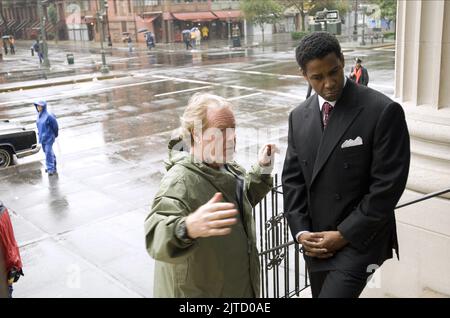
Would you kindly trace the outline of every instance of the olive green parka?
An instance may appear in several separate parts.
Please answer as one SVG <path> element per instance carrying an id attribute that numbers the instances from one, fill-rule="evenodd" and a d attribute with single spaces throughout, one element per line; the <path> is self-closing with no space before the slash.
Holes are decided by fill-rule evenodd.
<path id="1" fill-rule="evenodd" d="M 229 171 L 217 170 L 197 161 L 187 152 L 169 151 L 169 160 L 166 160 L 166 173 L 162 180 L 148 216 L 145 221 L 146 248 L 150 256 L 156 260 L 154 276 L 154 297 L 173 297 L 182 298 L 205 297 L 260 297 L 260 267 L 256 242 L 256 234 L 252 208 L 264 198 L 271 188 L 273 180 L 270 174 L 261 174 L 261 169 L 257 163 L 247 174 L 242 167 L 235 163 L 228 164 Z M 211 199 L 216 192 L 221 192 L 225 201 L 239 206 L 236 197 L 236 176 L 244 177 L 243 198 L 243 217 L 238 215 L 239 222 L 232 226 L 231 234 L 224 236 L 199 238 L 189 243 L 178 239 L 175 235 L 177 224 Z"/>

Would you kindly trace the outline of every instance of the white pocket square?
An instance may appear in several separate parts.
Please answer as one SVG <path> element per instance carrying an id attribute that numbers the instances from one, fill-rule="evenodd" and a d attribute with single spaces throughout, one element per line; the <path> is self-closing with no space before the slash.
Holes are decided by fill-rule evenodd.
<path id="1" fill-rule="evenodd" d="M 356 146 L 363 145 L 363 141 L 361 137 L 359 136 L 354 139 L 355 140 L 350 139 L 346 140 L 341 146 L 342 150 L 344 148 L 352 147 Z"/>

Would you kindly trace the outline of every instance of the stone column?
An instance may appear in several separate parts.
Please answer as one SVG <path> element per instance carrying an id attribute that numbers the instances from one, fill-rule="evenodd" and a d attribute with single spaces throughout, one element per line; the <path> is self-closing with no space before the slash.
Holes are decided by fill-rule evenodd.
<path id="1" fill-rule="evenodd" d="M 450 0 L 399 0 L 397 10 L 395 89 L 395 99 L 404 107 L 411 137 L 411 146 L 412 156 L 410 174 L 406 190 L 400 202 L 420 197 L 426 194 L 450 187 Z M 438 297 L 450 295 L 450 276 L 448 271 L 450 267 L 450 193 L 443 196 L 400 209 L 396 211 L 400 251 L 400 262 L 395 259 L 387 261 L 378 273 L 378 288 L 366 288 L 362 296 L 399 297 Z"/>

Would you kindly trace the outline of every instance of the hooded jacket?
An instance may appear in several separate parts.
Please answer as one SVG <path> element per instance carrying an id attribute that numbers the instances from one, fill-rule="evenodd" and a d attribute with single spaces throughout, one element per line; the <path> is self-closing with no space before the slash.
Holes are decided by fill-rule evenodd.
<path id="1" fill-rule="evenodd" d="M 149 214 L 145 221 L 146 247 L 149 254 L 156 260 L 154 288 L 154 297 L 175 297 L 179 298 L 208 297 L 259 297 L 260 267 L 256 242 L 256 233 L 252 209 L 272 188 L 272 176 L 262 174 L 259 165 L 255 165 L 247 174 L 244 169 L 235 163 L 228 164 L 229 172 L 214 169 L 197 161 L 188 152 L 172 151 L 166 163 L 167 172 L 162 180 Z M 181 220 L 209 201 L 216 192 L 222 192 L 225 201 L 239 206 L 236 197 L 236 179 L 234 175 L 244 178 L 242 216 L 238 214 L 239 222 L 232 226 L 232 232 L 226 236 L 199 238 L 189 243 L 179 240 L 175 235 L 175 228 Z"/>
<path id="2" fill-rule="evenodd" d="M 58 138 L 58 133 L 59 127 L 55 115 L 47 111 L 47 105 L 44 103 L 42 112 L 38 113 L 38 117 L 36 122 L 38 131 L 39 139 L 39 144 L 53 144 L 57 136 Z M 37 112 L 37 106 L 35 105 Z"/>

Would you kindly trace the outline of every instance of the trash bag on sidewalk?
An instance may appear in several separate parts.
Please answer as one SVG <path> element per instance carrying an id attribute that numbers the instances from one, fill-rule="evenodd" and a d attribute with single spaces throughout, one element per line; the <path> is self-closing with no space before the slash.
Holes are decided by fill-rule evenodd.
<path id="1" fill-rule="evenodd" d="M 15 238 L 13 229 L 11 221 L 8 210 L 0 201 L 0 248 L 2 248 L 5 259 L 8 283 L 11 295 L 12 293 L 12 284 L 18 281 L 20 277 L 24 275 L 22 269 L 22 263 L 20 254 L 18 246 Z"/>

